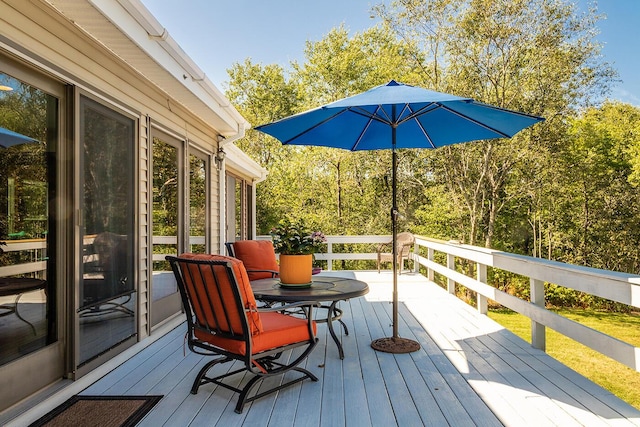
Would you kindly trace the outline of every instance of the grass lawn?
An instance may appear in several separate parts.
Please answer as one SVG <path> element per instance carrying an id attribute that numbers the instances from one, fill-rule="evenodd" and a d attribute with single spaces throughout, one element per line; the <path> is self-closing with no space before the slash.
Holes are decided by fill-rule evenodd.
<path id="1" fill-rule="evenodd" d="M 611 392 L 640 410 L 640 373 L 548 328 L 547 329 L 547 353 L 558 360 Z M 611 313 L 569 309 L 554 310 L 559 314 L 592 328 L 634 345 L 640 348 L 640 317 L 639 313 L 631 314 Z M 531 330 L 530 319 L 513 311 L 505 310 L 489 310 L 489 317 L 527 341 L 531 343 Z"/>

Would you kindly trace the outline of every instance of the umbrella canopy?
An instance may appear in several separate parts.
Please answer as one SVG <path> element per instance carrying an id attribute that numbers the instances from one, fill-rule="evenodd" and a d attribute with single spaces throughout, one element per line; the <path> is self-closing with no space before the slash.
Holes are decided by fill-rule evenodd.
<path id="1" fill-rule="evenodd" d="M 37 141 L 27 136 L 21 134 L 2 127 L 0 127 L 0 147 L 7 148 L 16 145 L 26 143 L 33 143 Z"/>
<path id="2" fill-rule="evenodd" d="M 510 137 L 520 130 L 541 120 L 540 118 L 477 102 L 471 99 L 428 90 L 391 81 L 385 85 L 379 86 L 360 94 L 337 101 L 309 111 L 288 117 L 270 124 L 259 126 L 255 129 L 276 137 L 284 144 L 334 147 L 355 151 L 393 148 L 392 133 L 396 128 L 396 148 L 435 148 L 447 145 L 474 140 Z"/>
<path id="3" fill-rule="evenodd" d="M 392 149 L 392 207 L 391 211 L 393 256 L 393 337 L 376 340 L 371 344 L 375 349 L 392 352 L 406 352 L 419 349 L 419 344 L 398 337 L 397 314 L 398 310 L 397 285 L 397 234 L 396 173 L 397 165 L 396 148 L 435 148 L 452 144 L 476 140 L 511 137 L 519 131 L 545 119 L 477 102 L 471 99 L 398 83 L 393 81 L 359 94 L 255 128 L 278 139 L 284 144 L 324 146 L 352 150 L 366 150 Z"/>

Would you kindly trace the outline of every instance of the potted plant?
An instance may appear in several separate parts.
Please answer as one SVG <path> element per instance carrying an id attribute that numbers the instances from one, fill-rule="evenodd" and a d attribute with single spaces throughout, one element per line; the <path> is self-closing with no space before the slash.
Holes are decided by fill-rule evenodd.
<path id="1" fill-rule="evenodd" d="M 310 285 L 312 272 L 313 254 L 319 251 L 322 244 L 326 242 L 324 234 L 318 231 L 312 231 L 305 225 L 303 220 L 293 221 L 288 219 L 284 219 L 279 222 L 278 226 L 273 228 L 270 233 L 273 243 L 275 251 L 280 254 L 280 270 L 279 274 L 281 282 L 286 285 L 297 285 L 301 286 Z"/>

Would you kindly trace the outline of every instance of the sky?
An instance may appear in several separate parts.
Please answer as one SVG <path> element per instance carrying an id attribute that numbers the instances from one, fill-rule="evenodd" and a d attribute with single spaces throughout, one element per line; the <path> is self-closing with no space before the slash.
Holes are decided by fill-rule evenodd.
<path id="1" fill-rule="evenodd" d="M 319 41 L 333 28 L 343 25 L 352 34 L 362 31 L 380 22 L 369 13 L 372 6 L 383 1 L 388 4 L 389 0 L 182 0 L 140 0 L 216 86 L 223 91 L 228 80 L 227 69 L 237 62 L 241 63 L 249 57 L 254 64 L 278 64 L 287 69 L 291 61 L 304 62 L 305 43 Z M 607 17 L 598 23 L 600 34 L 595 38 L 604 44 L 602 52 L 604 59 L 618 71 L 620 81 L 613 86 L 610 98 L 640 106 L 640 21 L 640 0 L 598 0 L 598 10 Z M 592 0 L 574 0 L 583 12 Z"/>

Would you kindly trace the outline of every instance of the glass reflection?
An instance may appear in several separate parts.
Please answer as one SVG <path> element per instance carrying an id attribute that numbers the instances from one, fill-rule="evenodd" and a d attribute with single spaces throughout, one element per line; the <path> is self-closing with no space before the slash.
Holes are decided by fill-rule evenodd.
<path id="1" fill-rule="evenodd" d="M 83 227 L 82 282 L 79 290 L 80 348 L 80 364 L 90 360 L 135 334 L 135 317 L 136 295 L 133 277 L 134 209 L 134 152 L 135 142 L 134 121 L 84 97 L 81 101 L 80 133 L 83 150 Z"/>
<path id="2" fill-rule="evenodd" d="M 190 195 L 189 197 L 190 211 L 189 251 L 195 253 L 204 253 L 206 249 L 205 242 L 206 216 L 206 161 L 194 155 L 190 155 Z"/>
<path id="3" fill-rule="evenodd" d="M 154 258 L 153 266 L 152 301 L 155 302 L 173 294 L 177 293 L 177 286 L 169 264 L 164 259 L 165 254 L 177 255 L 178 251 L 179 209 L 179 181 L 178 148 L 154 136 L 153 142 L 153 253 L 159 256 Z"/>
<path id="4" fill-rule="evenodd" d="M 52 225 L 54 212 L 49 212 L 49 201 L 55 199 L 55 151 L 57 131 L 58 99 L 39 89 L 6 74 L 0 72 L 0 365 L 8 363 L 56 341 L 56 318 L 55 305 L 48 302 L 55 301 L 55 256 L 54 247 L 55 229 Z"/>

